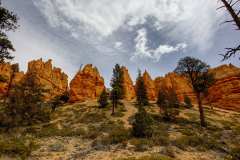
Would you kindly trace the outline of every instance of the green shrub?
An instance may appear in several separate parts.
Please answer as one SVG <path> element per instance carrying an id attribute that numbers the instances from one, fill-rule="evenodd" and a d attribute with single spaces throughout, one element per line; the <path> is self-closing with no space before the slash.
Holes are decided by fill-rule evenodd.
<path id="1" fill-rule="evenodd" d="M 31 155 L 32 151 L 36 150 L 38 147 L 32 139 L 28 139 L 24 137 L 14 137 L 8 138 L 4 137 L 3 139 L 3 136 L 0 140 L 0 154 L 3 155 L 7 155 L 15 157 L 20 157 L 21 159 L 25 159 L 29 156 Z"/>
<path id="2" fill-rule="evenodd" d="M 193 106 L 191 100 L 188 96 L 185 95 L 184 98 L 184 106 L 187 108 L 192 108 Z"/>
<path id="3" fill-rule="evenodd" d="M 150 149 L 154 145 L 151 140 L 143 138 L 135 138 L 130 140 L 130 144 L 134 145 L 135 147 L 135 151 L 142 152 Z"/>
<path id="4" fill-rule="evenodd" d="M 151 140 L 154 144 L 155 145 L 168 146 L 170 144 L 169 135 L 167 131 L 167 128 L 159 125 L 160 126 L 154 126 L 153 129 L 153 133 L 151 139 Z"/>
<path id="5" fill-rule="evenodd" d="M 140 107 L 138 113 L 136 113 L 134 117 L 133 128 L 132 132 L 133 136 L 143 138 L 147 137 L 151 137 L 153 132 L 152 126 L 153 128 L 153 121 L 154 123 L 153 119 L 150 114 L 147 113 L 144 108 Z"/>
<path id="6" fill-rule="evenodd" d="M 165 156 L 155 153 L 152 154 L 147 156 L 145 156 L 138 158 L 132 157 L 124 158 L 116 159 L 119 160 L 173 160 L 170 158 Z"/>
<path id="7" fill-rule="evenodd" d="M 232 148 L 230 152 L 230 155 L 228 156 L 228 160 L 239 160 L 240 158 L 240 147 L 234 147 L 236 148 Z"/>
<path id="8" fill-rule="evenodd" d="M 128 140 L 130 137 L 130 133 L 128 129 L 123 128 L 120 128 L 112 130 L 112 133 L 111 131 L 107 138 L 111 144 L 116 144 L 121 143 Z"/>
<path id="9" fill-rule="evenodd" d="M 185 135 L 180 138 L 174 141 L 175 145 L 183 150 L 184 150 L 188 147 L 191 147 L 199 149 L 200 151 L 213 150 L 221 150 L 222 146 L 218 141 L 213 138 L 210 137 L 206 135 L 199 135 L 185 136 Z"/>
<path id="10" fill-rule="evenodd" d="M 109 104 L 108 100 L 109 96 L 107 92 L 106 93 L 106 89 L 104 89 L 101 94 L 98 100 L 99 106 L 100 104 L 100 108 L 104 108 Z"/>

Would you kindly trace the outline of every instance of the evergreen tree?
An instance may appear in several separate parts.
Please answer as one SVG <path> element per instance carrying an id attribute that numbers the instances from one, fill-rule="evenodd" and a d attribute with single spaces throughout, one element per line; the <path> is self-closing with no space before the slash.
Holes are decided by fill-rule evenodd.
<path id="1" fill-rule="evenodd" d="M 111 96 L 112 106 L 112 116 L 115 112 L 115 108 L 119 102 L 119 100 L 123 97 L 122 94 L 123 96 L 122 77 L 122 72 L 121 68 L 119 64 L 116 64 L 113 70 L 113 76 L 111 82 L 111 86 L 112 88 L 110 98 Z"/>
<path id="2" fill-rule="evenodd" d="M 108 92 L 107 94 L 106 89 L 104 89 L 101 94 L 99 98 L 98 103 L 100 104 L 100 108 L 105 108 L 108 104 Z"/>
<path id="3" fill-rule="evenodd" d="M 150 116 L 143 107 L 140 107 L 138 111 L 139 112 L 135 114 L 134 118 L 133 127 L 133 131 L 132 129 L 133 136 L 142 138 L 151 137 L 153 133 L 153 129 L 152 127 L 154 122 L 152 116 L 151 118 L 151 114 Z"/>
<path id="4" fill-rule="evenodd" d="M 164 87 L 159 90 L 159 91 L 157 103 L 161 110 L 162 115 L 163 113 L 163 118 L 168 121 L 174 120 L 175 118 L 179 113 L 178 109 L 179 107 L 179 103 L 175 90 L 172 88 L 168 88 Z"/>
<path id="5" fill-rule="evenodd" d="M 13 58 L 10 53 L 10 51 L 15 51 L 15 50 L 11 42 L 8 38 L 5 32 L 8 31 L 13 30 L 13 31 L 18 28 L 18 19 L 17 15 L 16 15 L 12 12 L 11 12 L 2 6 L 1 1 L 0 2 L 0 63 L 4 63 L 6 61 L 4 60 L 9 60 L 13 59 Z"/>
<path id="6" fill-rule="evenodd" d="M 13 127 L 21 125 L 28 125 L 33 124 L 38 122 L 47 121 L 49 120 L 49 110 L 43 107 L 44 103 L 44 94 L 46 90 L 42 89 L 44 88 L 36 82 L 36 77 L 33 75 L 31 75 L 22 83 L 15 86 L 14 85 L 14 89 L 10 92 L 9 96 L 5 113 L 7 117 L 8 118 L 4 120 L 3 124 L 8 127 Z"/>
<path id="7" fill-rule="evenodd" d="M 189 81 L 192 86 L 197 98 L 199 109 L 201 125 L 204 126 L 206 126 L 205 118 L 204 113 L 204 109 L 202 105 L 202 95 L 207 92 L 209 87 L 214 83 L 214 76 L 208 72 L 210 67 L 205 63 L 198 59 L 197 59 L 190 57 L 185 57 L 178 62 L 178 65 L 176 69 L 175 70 L 176 73 L 181 74 L 187 77 Z"/>
<path id="8" fill-rule="evenodd" d="M 141 74 L 141 73 L 140 69 L 138 75 L 136 82 L 136 93 L 138 105 L 143 106 L 145 106 L 149 104 L 149 99 L 148 101 L 147 93 L 143 78 Z"/>

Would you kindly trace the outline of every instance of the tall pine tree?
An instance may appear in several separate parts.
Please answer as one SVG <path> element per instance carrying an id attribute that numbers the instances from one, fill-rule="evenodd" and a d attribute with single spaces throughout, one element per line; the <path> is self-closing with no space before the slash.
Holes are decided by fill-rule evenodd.
<path id="1" fill-rule="evenodd" d="M 140 69 L 138 75 L 136 82 L 136 93 L 138 105 L 143 106 L 145 106 L 149 104 L 149 100 L 148 100 L 146 88 L 144 83 L 144 79 L 143 78 Z"/>
<path id="2" fill-rule="evenodd" d="M 12 30 L 13 31 L 17 29 L 18 27 L 18 19 L 17 15 L 16 15 L 12 12 L 3 7 L 1 1 L 0 2 L 0 63 L 4 63 L 6 60 L 10 60 L 13 59 L 13 55 L 12 57 L 10 51 L 15 51 L 15 50 L 11 42 L 8 38 L 5 32 Z"/>
<path id="3" fill-rule="evenodd" d="M 121 68 L 119 64 L 116 64 L 113 70 L 113 76 L 111 82 L 111 86 L 112 88 L 110 97 L 112 102 L 112 115 L 114 115 L 115 111 L 115 107 L 116 109 L 118 102 L 119 104 L 119 101 L 123 96 L 122 78 L 122 72 Z"/>

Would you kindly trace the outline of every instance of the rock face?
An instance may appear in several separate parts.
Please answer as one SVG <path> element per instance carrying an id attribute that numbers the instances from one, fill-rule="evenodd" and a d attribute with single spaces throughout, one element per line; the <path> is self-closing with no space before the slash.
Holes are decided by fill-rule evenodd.
<path id="1" fill-rule="evenodd" d="M 33 75 L 37 76 L 36 77 L 36 81 L 46 89 L 47 91 L 45 95 L 46 100 L 49 100 L 56 96 L 63 94 L 63 93 L 68 91 L 68 76 L 64 73 L 62 72 L 60 68 L 53 67 L 52 64 L 52 60 L 48 60 L 47 62 L 42 61 L 42 59 L 38 59 L 40 60 L 34 60 L 29 62 L 28 65 L 28 69 L 27 71 L 24 79 L 27 80 L 28 76 Z"/>
<path id="2" fill-rule="evenodd" d="M 147 93 L 148 98 L 151 102 L 152 101 L 156 100 L 157 97 L 156 94 L 157 96 L 156 91 L 155 84 L 151 77 L 147 71 L 145 71 L 143 75 L 143 78 Z"/>
<path id="3" fill-rule="evenodd" d="M 121 70 L 123 74 L 123 91 L 124 95 L 123 99 L 127 100 L 131 100 L 135 98 L 136 94 L 135 95 L 135 90 L 132 79 L 131 78 L 128 72 L 128 69 L 127 68 L 123 66 L 122 68 L 121 66 Z"/>
<path id="4" fill-rule="evenodd" d="M 214 74 L 216 82 L 209 88 L 208 93 L 208 94 L 203 100 L 205 105 L 214 106 L 220 108 L 231 110 L 240 111 L 240 68 L 237 67 L 230 64 L 231 65 L 223 65 L 216 68 L 211 69 L 210 72 Z M 184 99 L 184 95 L 186 95 L 191 99 L 193 103 L 196 103 L 196 97 L 191 86 L 189 84 L 187 79 L 181 76 L 174 73 L 170 73 L 163 77 L 159 77 L 155 79 L 156 93 L 158 93 L 162 85 L 166 85 L 167 87 L 171 87 L 175 88 L 178 98 L 182 103 Z"/>
<path id="5" fill-rule="evenodd" d="M 83 69 L 78 72 L 70 83 L 70 99 L 69 101 L 73 103 L 74 102 L 81 102 L 98 98 L 105 87 L 104 84 L 104 80 L 100 75 L 97 68 L 92 66 L 91 64 L 87 64 Z"/>
<path id="6" fill-rule="evenodd" d="M 24 73 L 23 72 L 19 72 L 18 65 L 19 64 L 15 64 L 11 65 L 10 63 L 2 63 L 4 64 L 0 64 L 0 98 L 6 97 L 8 93 L 12 86 L 13 86 L 23 79 L 24 75 Z"/>
<path id="7" fill-rule="evenodd" d="M 159 77 L 155 79 L 156 93 L 159 93 L 160 89 L 164 86 L 171 88 L 174 88 L 178 97 L 179 101 L 182 102 L 184 101 L 184 97 L 185 95 L 189 97 L 192 101 L 192 102 L 196 102 L 196 97 L 191 86 L 188 82 L 188 81 L 185 77 L 178 75 L 175 73 L 170 73 L 163 77 Z"/>
<path id="8" fill-rule="evenodd" d="M 234 66 L 230 64 L 231 65 L 223 65 L 213 69 L 212 68 L 210 72 L 214 73 L 216 81 L 214 85 L 209 89 L 209 93 L 205 100 L 205 103 L 220 108 L 232 110 L 240 111 L 240 68 Z"/>

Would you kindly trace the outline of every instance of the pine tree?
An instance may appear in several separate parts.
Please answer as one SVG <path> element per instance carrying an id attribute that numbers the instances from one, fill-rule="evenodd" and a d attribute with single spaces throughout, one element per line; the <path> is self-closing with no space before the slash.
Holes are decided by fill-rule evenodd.
<path id="1" fill-rule="evenodd" d="M 101 94 L 99 98 L 98 103 L 100 104 L 100 108 L 104 108 L 109 104 L 108 101 L 108 92 L 107 94 L 106 89 L 104 89 Z"/>
<path id="2" fill-rule="evenodd" d="M 139 112 L 135 114 L 134 118 L 133 127 L 133 131 L 132 129 L 133 136 L 142 138 L 151 137 L 153 132 L 153 127 L 152 129 L 153 123 L 153 119 L 146 111 L 143 107 L 140 107 L 138 111 Z"/>
<path id="3" fill-rule="evenodd" d="M 8 119 L 4 121 L 8 123 L 3 124 L 9 127 L 13 127 L 21 125 L 28 125 L 49 120 L 49 110 L 43 107 L 44 103 L 44 94 L 46 90 L 42 89 L 44 88 L 36 82 L 36 77 L 33 75 L 29 75 L 26 80 L 25 80 L 21 83 L 13 87 L 15 88 L 10 92 L 9 97 L 7 102 L 7 106 L 5 112 L 8 118 Z"/>
<path id="4" fill-rule="evenodd" d="M 202 95 L 207 92 L 209 87 L 214 83 L 214 75 L 210 73 L 209 74 L 209 70 L 210 66 L 198 59 L 191 57 L 185 57 L 178 62 L 178 65 L 176 69 L 175 70 L 176 73 L 181 74 L 187 78 L 192 86 L 197 98 L 200 116 L 201 126 L 205 127 L 207 125 L 205 119 L 204 113 L 204 109 L 202 105 Z"/>
<path id="5" fill-rule="evenodd" d="M 140 69 L 138 75 L 136 82 L 136 93 L 138 105 L 143 106 L 145 106 L 149 104 L 149 99 L 148 101 L 147 93 L 143 78 L 141 74 L 141 73 Z"/>
<path id="6" fill-rule="evenodd" d="M 115 111 L 115 107 L 116 109 L 118 102 L 119 104 L 119 101 L 123 96 L 122 78 L 122 72 L 121 68 L 119 64 L 116 64 L 113 70 L 113 76 L 111 82 L 111 86 L 112 88 L 110 96 L 112 103 L 112 115 L 114 115 Z"/>
<path id="7" fill-rule="evenodd" d="M 175 118 L 179 113 L 178 109 L 179 107 L 179 103 L 175 90 L 172 88 L 162 87 L 159 91 L 157 103 L 161 110 L 161 112 L 163 115 L 163 119 L 168 120 L 166 121 L 171 121 L 175 119 Z"/>
<path id="8" fill-rule="evenodd" d="M 8 38 L 5 32 L 8 31 L 13 30 L 13 31 L 17 29 L 18 27 L 18 19 L 17 15 L 16 15 L 12 12 L 11 12 L 2 6 L 1 1 L 0 2 L 0 63 L 4 63 L 6 59 L 7 60 L 10 60 L 14 58 L 11 55 L 10 51 L 15 51 L 15 50 L 11 42 Z"/>

